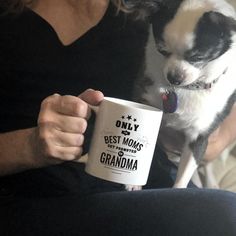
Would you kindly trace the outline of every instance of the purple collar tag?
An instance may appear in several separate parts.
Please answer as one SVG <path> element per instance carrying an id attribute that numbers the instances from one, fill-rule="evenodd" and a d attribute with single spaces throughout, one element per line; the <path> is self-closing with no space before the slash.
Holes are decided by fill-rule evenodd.
<path id="1" fill-rule="evenodd" d="M 164 113 L 174 113 L 176 111 L 178 104 L 178 99 L 177 94 L 173 91 L 166 91 L 166 92 L 162 94 L 163 108 Z"/>

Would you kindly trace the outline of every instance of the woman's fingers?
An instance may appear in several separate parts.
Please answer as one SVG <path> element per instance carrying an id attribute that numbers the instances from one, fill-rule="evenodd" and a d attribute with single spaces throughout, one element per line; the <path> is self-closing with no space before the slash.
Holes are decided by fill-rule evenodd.
<path id="1" fill-rule="evenodd" d="M 82 156 L 83 148 L 81 147 L 65 147 L 50 145 L 48 146 L 47 146 L 45 150 L 45 154 L 49 156 L 51 161 L 51 159 L 54 159 L 64 161 L 72 161 L 80 158 L 81 154 Z"/>
<path id="2" fill-rule="evenodd" d="M 90 115 L 91 111 L 88 105 L 88 104 L 78 97 L 67 95 L 63 96 L 57 95 L 59 94 L 55 94 L 47 98 L 42 102 L 41 109 L 43 111 L 58 113 L 58 114 L 63 115 L 77 117 L 84 118 L 88 118 Z"/>
<path id="3" fill-rule="evenodd" d="M 52 145 L 67 147 L 65 146 L 72 147 L 79 147 L 83 145 L 84 139 L 84 135 L 81 133 L 74 133 L 64 132 L 60 130 L 54 128 L 53 126 L 49 127 L 51 125 L 42 125 L 39 132 L 40 132 L 39 135 L 41 138 L 42 139 L 49 143 L 54 144 Z"/>
<path id="4" fill-rule="evenodd" d="M 91 89 L 87 89 L 87 90 L 80 94 L 79 97 L 80 98 L 89 104 L 92 105 L 96 106 L 97 105 L 103 100 L 104 96 L 102 92 L 100 91 L 95 90 Z"/>
<path id="5" fill-rule="evenodd" d="M 75 117 L 62 116 L 55 115 L 55 119 L 53 123 L 48 122 L 47 121 L 45 125 L 49 125 L 55 129 L 61 131 L 65 133 L 79 133 L 83 134 L 86 131 L 87 127 L 87 120 L 83 118 Z"/>

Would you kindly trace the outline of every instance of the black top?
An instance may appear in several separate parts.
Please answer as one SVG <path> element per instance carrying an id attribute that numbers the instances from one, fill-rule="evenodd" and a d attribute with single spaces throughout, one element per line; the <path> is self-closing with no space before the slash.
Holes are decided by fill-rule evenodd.
<path id="1" fill-rule="evenodd" d="M 106 96 L 122 97 L 130 99 L 134 80 L 137 76 L 138 71 L 143 63 L 144 47 L 147 37 L 147 24 L 144 22 L 136 22 L 127 18 L 123 14 L 115 15 L 115 11 L 111 5 L 104 17 L 97 26 L 93 28 L 80 38 L 69 45 L 65 46 L 61 43 L 53 29 L 48 22 L 32 11 L 28 9 L 18 16 L 12 17 L 5 17 L 0 19 L 0 95 L 1 96 L 0 103 L 1 110 L 0 123 L 0 132 L 35 126 L 39 110 L 39 105 L 44 98 L 54 93 L 77 95 L 88 88 L 101 89 Z"/>
<path id="2" fill-rule="evenodd" d="M 54 30 L 49 23 L 34 12 L 26 8 L 21 14 L 12 16 L 1 16 L 0 22 L 0 132 L 8 131 L 36 126 L 40 105 L 43 99 L 54 93 L 76 95 L 88 88 L 102 90 L 106 96 L 118 97 L 132 100 L 132 90 L 135 79 L 143 69 L 144 51 L 148 33 L 148 22 L 135 21 L 123 13 L 117 14 L 111 3 L 105 15 L 98 25 L 90 30 L 83 36 L 67 46 L 63 45 Z M 16 188 L 27 189 L 29 186 L 42 194 L 50 189 L 56 188 L 62 190 L 80 188 L 81 176 L 84 171 L 82 165 L 75 163 L 65 163 L 60 165 L 28 171 L 7 177 L 1 178 L 1 183 Z M 92 178 L 86 175 L 87 179 Z"/>

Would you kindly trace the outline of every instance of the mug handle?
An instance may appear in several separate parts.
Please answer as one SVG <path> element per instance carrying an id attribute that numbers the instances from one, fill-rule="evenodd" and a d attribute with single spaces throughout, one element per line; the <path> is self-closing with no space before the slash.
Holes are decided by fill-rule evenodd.
<path id="1" fill-rule="evenodd" d="M 99 110 L 99 106 L 94 106 L 89 104 L 87 105 L 91 108 L 92 112 L 93 110 L 96 115 L 97 115 L 97 114 Z"/>
<path id="2" fill-rule="evenodd" d="M 77 160 L 74 160 L 74 162 L 85 163 L 86 165 L 88 158 L 88 153 L 87 153 L 83 155 Z M 99 110 L 99 106 L 95 106 L 88 104 L 88 105 L 95 114 L 96 116 Z"/>

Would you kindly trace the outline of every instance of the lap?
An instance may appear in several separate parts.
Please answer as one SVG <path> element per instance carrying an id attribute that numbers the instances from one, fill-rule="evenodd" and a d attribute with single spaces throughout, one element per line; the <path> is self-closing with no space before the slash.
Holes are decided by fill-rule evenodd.
<path id="1" fill-rule="evenodd" d="M 81 235 L 127 235 L 132 236 L 145 235 L 207 235 L 230 235 L 236 235 L 236 194 L 219 190 L 187 189 L 170 189 L 145 190 L 134 192 L 130 192 L 120 191 L 91 194 L 82 197 L 75 195 L 52 198 L 43 198 L 9 197 L 1 199 L 0 212 L 1 219 L 0 223 L 1 235 Z"/>

